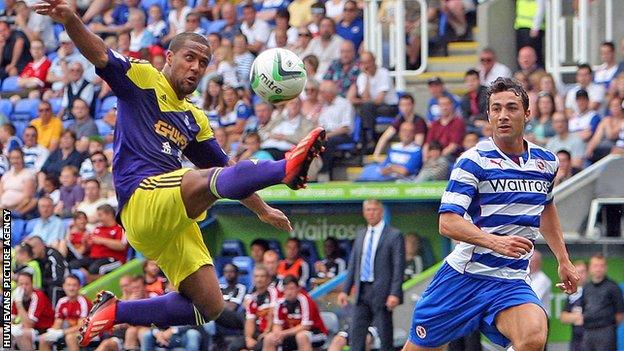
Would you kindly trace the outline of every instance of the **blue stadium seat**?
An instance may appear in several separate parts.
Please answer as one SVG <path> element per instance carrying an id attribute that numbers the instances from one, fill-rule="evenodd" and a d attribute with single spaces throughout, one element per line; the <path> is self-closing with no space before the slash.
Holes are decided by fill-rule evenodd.
<path id="1" fill-rule="evenodd" d="M 47 53 L 46 55 L 48 59 L 52 62 L 58 57 L 58 54 L 54 51 Z"/>
<path id="2" fill-rule="evenodd" d="M 98 109 L 95 117 L 96 119 L 100 119 L 104 117 L 112 108 L 116 107 L 117 103 L 117 97 L 115 96 L 110 96 L 103 99 Z"/>
<path id="3" fill-rule="evenodd" d="M 164 15 L 167 11 L 168 7 L 168 2 L 165 0 L 142 0 L 141 3 L 141 7 L 145 10 L 143 11 L 148 12 L 149 8 L 153 5 L 157 5 L 160 7 Z"/>
<path id="4" fill-rule="evenodd" d="M 376 124 L 381 125 L 390 124 L 394 121 L 395 117 L 389 116 L 377 116 L 376 119 Z"/>
<path id="5" fill-rule="evenodd" d="M 52 98 L 47 101 L 50 103 L 52 109 L 52 113 L 55 115 L 57 115 L 60 111 L 61 110 L 62 98 Z"/>
<path id="6" fill-rule="evenodd" d="M 23 133 L 30 123 L 29 121 L 25 120 L 16 120 L 11 122 L 15 128 L 16 132 L 16 136 L 18 136 L 21 140 Z"/>
<path id="7" fill-rule="evenodd" d="M 277 252 L 281 260 L 284 256 L 283 255 L 281 245 L 279 241 L 275 239 L 267 239 L 268 245 L 269 245 L 269 249 L 274 251 Z"/>
<path id="8" fill-rule="evenodd" d="M 304 259 L 310 266 L 311 270 L 312 270 L 316 261 L 318 261 L 319 257 L 315 242 L 308 240 L 300 240 L 300 254 Z"/>
<path id="9" fill-rule="evenodd" d="M 22 219 L 16 218 L 12 218 L 11 223 L 11 246 L 14 247 L 18 244 L 19 244 L 22 238 L 26 235 L 25 232 L 26 221 Z"/>
<path id="10" fill-rule="evenodd" d="M 342 239 L 344 240 L 338 240 L 338 246 L 341 252 L 341 257 L 347 261 L 348 263 L 349 255 L 350 255 L 353 244 L 353 240 Z"/>
<path id="11" fill-rule="evenodd" d="M 95 120 L 95 122 L 97 126 L 99 134 L 99 135 L 103 137 L 110 134 L 112 131 L 113 130 L 112 127 L 103 120 L 101 119 L 97 119 L 99 120 Z"/>
<path id="12" fill-rule="evenodd" d="M 69 119 L 71 120 L 66 120 L 62 121 L 63 127 L 63 129 L 66 129 L 75 122 L 74 121 L 73 119 Z"/>
<path id="13" fill-rule="evenodd" d="M 16 92 L 21 91 L 21 88 L 17 85 L 18 76 L 12 76 L 5 78 L 2 82 L 1 89 L 0 87 L 0 92 Z"/>
<path id="14" fill-rule="evenodd" d="M 14 110 L 10 117 L 11 120 L 24 120 L 28 121 L 35 118 L 38 113 L 38 106 L 41 100 L 37 99 L 22 99 L 17 102 L 14 108 Z"/>
<path id="15" fill-rule="evenodd" d="M 224 240 L 221 248 L 220 256 L 228 256 L 232 257 L 241 256 L 246 256 L 246 252 L 245 247 L 242 241 L 237 239 L 228 239 Z"/>
<path id="16" fill-rule="evenodd" d="M 352 135 L 351 133 L 352 142 L 346 143 L 341 144 L 337 146 L 337 149 L 341 151 L 355 151 L 360 140 L 362 125 L 361 116 L 355 116 L 354 121 Z"/>
<path id="17" fill-rule="evenodd" d="M 33 231 L 35 223 L 36 223 L 37 219 L 32 219 L 27 221 L 25 227 L 24 232 L 24 236 L 28 235 Z"/>
<path id="18" fill-rule="evenodd" d="M 253 284 L 253 278 L 252 280 L 253 274 L 254 262 L 252 258 L 248 256 L 237 256 L 232 259 L 232 263 L 238 267 L 239 271 L 239 282 L 245 285 L 250 289 Z"/>
<path id="19" fill-rule="evenodd" d="M 11 114 L 13 110 L 13 105 L 10 100 L 6 99 L 0 99 L 0 114 L 1 114 L 8 118 Z"/>
<path id="20" fill-rule="evenodd" d="M 224 267 L 227 264 L 232 262 L 233 257 L 231 256 L 220 256 L 213 259 L 214 266 L 218 276 L 222 276 Z"/>
<path id="21" fill-rule="evenodd" d="M 53 28 L 54 32 L 54 37 L 55 35 L 56 40 L 58 40 L 60 33 L 64 31 L 65 30 L 63 25 L 59 23 L 55 23 Z M 51 61 L 53 60 L 51 59 L 50 59 Z"/>

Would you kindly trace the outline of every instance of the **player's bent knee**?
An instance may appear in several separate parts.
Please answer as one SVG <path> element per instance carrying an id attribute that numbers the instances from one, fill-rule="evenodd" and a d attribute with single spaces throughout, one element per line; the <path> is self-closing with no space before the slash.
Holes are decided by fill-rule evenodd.
<path id="1" fill-rule="evenodd" d="M 521 335 L 517 339 L 519 340 L 511 340 L 515 350 L 540 351 L 544 349 L 547 339 L 547 329 L 546 325 L 541 326 L 540 323 L 530 323 L 523 331 Z"/>
<path id="2" fill-rule="evenodd" d="M 218 300 L 214 301 L 211 301 L 211 303 L 202 304 L 201 306 L 195 305 L 198 310 L 199 310 L 206 321 L 207 322 L 212 320 L 216 320 L 222 313 L 224 308 L 224 304 L 223 300 Z"/>

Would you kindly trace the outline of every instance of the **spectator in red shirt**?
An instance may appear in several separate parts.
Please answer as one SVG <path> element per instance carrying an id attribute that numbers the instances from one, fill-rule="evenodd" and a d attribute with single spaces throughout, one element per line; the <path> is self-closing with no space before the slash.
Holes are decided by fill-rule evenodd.
<path id="1" fill-rule="evenodd" d="M 70 269 L 80 269 L 90 282 L 120 266 L 126 261 L 127 251 L 127 241 L 122 228 L 116 221 L 114 208 L 109 205 L 103 205 L 97 208 L 97 214 L 100 225 L 88 236 L 87 243 L 90 249 L 89 257 L 86 257 L 70 262 Z"/>
<path id="2" fill-rule="evenodd" d="M 443 148 L 442 155 L 453 160 L 461 150 L 462 141 L 465 133 L 465 125 L 463 119 L 456 114 L 453 106 L 453 102 L 448 96 L 442 96 L 438 98 L 438 102 L 440 109 L 440 118 L 432 123 L 427 133 L 426 142 L 423 148 L 424 162 L 428 153 L 428 144 L 435 140 L 439 142 Z"/>
<path id="3" fill-rule="evenodd" d="M 230 344 L 229 351 L 250 350 L 262 351 L 263 341 L 264 337 L 270 332 L 273 319 L 273 311 L 277 298 L 277 290 L 270 285 L 271 281 L 269 271 L 262 264 L 255 266 L 253 276 L 254 286 L 255 290 L 247 296 L 244 303 L 246 310 L 246 320 L 244 328 L 244 338 L 240 338 L 234 341 Z"/>
<path id="4" fill-rule="evenodd" d="M 291 275 L 284 278 L 283 282 L 284 286 L 284 297 L 278 301 L 274 313 L 274 318 L 272 332 L 267 335 L 264 339 L 263 346 L 263 351 L 270 351 L 277 350 L 277 347 L 281 345 L 281 350 L 286 351 L 292 351 L 296 350 L 305 351 L 311 351 L 315 348 L 322 346 L 325 342 L 327 337 L 327 332 L 320 315 L 317 305 L 309 295 L 302 293 L 296 277 Z"/>
<path id="5" fill-rule="evenodd" d="M 20 74 L 17 83 L 22 88 L 36 88 L 40 89 L 45 87 L 47 72 L 51 66 L 51 62 L 45 55 L 45 50 L 43 42 L 39 39 L 31 41 L 30 50 L 33 60 L 27 63 L 24 69 Z"/>
<path id="6" fill-rule="evenodd" d="M 277 270 L 278 278 L 282 279 L 288 275 L 292 275 L 299 279 L 299 284 L 302 286 L 306 286 L 309 278 L 310 278 L 310 269 L 308 264 L 300 255 L 300 241 L 296 238 L 289 238 L 286 243 L 285 248 L 285 259 L 280 261 Z"/>
<path id="7" fill-rule="evenodd" d="M 34 350 L 33 342 L 38 335 L 44 332 L 51 327 L 54 321 L 54 312 L 50 301 L 43 291 L 33 288 L 32 277 L 31 273 L 19 272 L 17 278 L 17 287 L 12 294 L 13 298 L 11 313 L 13 324 L 11 328 L 11 333 L 18 348 L 22 350 Z"/>
<path id="8" fill-rule="evenodd" d="M 77 259 L 81 259 L 88 252 L 87 241 L 88 234 L 86 226 L 88 222 L 87 215 L 81 211 L 76 211 L 73 216 L 73 222 L 68 229 L 66 238 L 59 246 L 59 252 L 70 261 Z"/>
<path id="9" fill-rule="evenodd" d="M 40 350 L 51 350 L 52 345 L 63 338 L 66 344 L 66 350 L 73 351 L 79 351 L 79 346 L 77 336 L 80 327 L 84 318 L 86 318 L 91 307 L 91 302 L 83 295 L 79 294 L 80 282 L 78 277 L 74 275 L 70 275 L 65 278 L 63 285 L 63 289 L 65 296 L 58 300 L 55 310 L 55 318 L 52 327 L 44 334 L 40 336 L 39 340 Z"/>

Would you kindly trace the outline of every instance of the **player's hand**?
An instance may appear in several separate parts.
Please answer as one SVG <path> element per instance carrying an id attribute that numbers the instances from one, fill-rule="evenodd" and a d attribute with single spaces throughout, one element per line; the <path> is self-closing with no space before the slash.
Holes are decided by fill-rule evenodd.
<path id="1" fill-rule="evenodd" d="M 248 349 L 252 349 L 256 346 L 257 342 L 256 340 L 250 337 L 246 337 L 246 346 Z"/>
<path id="2" fill-rule="evenodd" d="M 515 258 L 519 258 L 526 254 L 530 252 L 533 246 L 532 242 L 528 239 L 518 236 L 514 235 L 506 236 L 502 236 L 494 235 L 495 241 L 493 246 L 491 249 L 500 254 L 510 257 Z"/>
<path id="3" fill-rule="evenodd" d="M 259 219 L 264 222 L 271 225 L 276 228 L 285 231 L 290 232 L 293 230 L 290 221 L 284 213 L 278 209 L 270 207 L 269 206 L 266 212 L 258 214 Z"/>
<path id="4" fill-rule="evenodd" d="M 74 12 L 69 4 L 66 0 L 43 0 L 32 6 L 36 13 L 47 16 L 51 17 L 53 20 L 62 24 L 66 24 L 73 16 L 76 16 Z"/>
<path id="5" fill-rule="evenodd" d="M 390 295 L 387 297 L 386 306 L 389 311 L 391 311 L 396 307 L 398 306 L 400 301 L 398 297 L 393 295 Z"/>
<path id="6" fill-rule="evenodd" d="M 342 292 L 340 292 L 337 297 L 337 303 L 342 307 L 343 307 L 347 306 L 348 302 L 348 296 L 346 293 Z"/>
<path id="7" fill-rule="evenodd" d="M 575 267 L 568 259 L 564 262 L 559 264 L 558 270 L 558 274 L 561 282 L 555 285 L 561 290 L 567 294 L 574 294 L 577 290 L 577 285 L 580 279 Z"/>

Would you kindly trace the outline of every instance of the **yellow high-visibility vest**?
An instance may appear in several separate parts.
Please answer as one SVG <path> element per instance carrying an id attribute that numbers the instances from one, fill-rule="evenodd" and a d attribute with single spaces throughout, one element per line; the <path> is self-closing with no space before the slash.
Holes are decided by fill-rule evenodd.
<path id="1" fill-rule="evenodd" d="M 533 24 L 533 19 L 536 14 L 538 9 L 538 5 L 536 0 L 516 0 L 516 17 L 514 27 L 515 29 L 526 28 L 532 28 Z M 544 30 L 544 23 L 542 22 L 540 29 Z"/>

